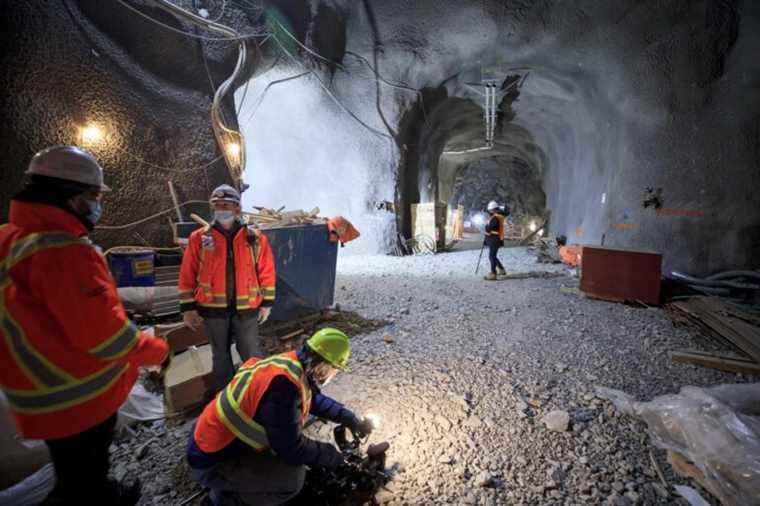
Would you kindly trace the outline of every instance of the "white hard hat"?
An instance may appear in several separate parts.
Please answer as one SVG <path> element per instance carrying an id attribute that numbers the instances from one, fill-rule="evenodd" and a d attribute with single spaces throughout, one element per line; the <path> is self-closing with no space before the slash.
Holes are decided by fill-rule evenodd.
<path id="1" fill-rule="evenodd" d="M 50 177 L 79 183 L 97 188 L 101 191 L 108 191 L 112 190 L 103 183 L 103 169 L 92 154 L 85 150 L 74 146 L 53 146 L 42 150 L 35 154 L 29 164 L 26 174 Z"/>
<path id="2" fill-rule="evenodd" d="M 490 201 L 487 205 L 487 211 L 491 211 L 498 208 L 499 206 L 497 202 L 495 201 Z"/>
<path id="3" fill-rule="evenodd" d="M 218 201 L 225 201 L 234 203 L 240 206 L 240 193 L 236 189 L 229 185 L 223 184 L 214 189 L 211 195 L 210 201 L 212 204 Z"/>

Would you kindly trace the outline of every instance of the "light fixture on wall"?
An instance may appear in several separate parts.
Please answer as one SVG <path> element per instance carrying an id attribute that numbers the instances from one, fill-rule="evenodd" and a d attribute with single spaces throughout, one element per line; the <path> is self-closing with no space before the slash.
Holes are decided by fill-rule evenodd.
<path id="1" fill-rule="evenodd" d="M 238 158 L 240 154 L 241 148 L 239 143 L 235 142 L 231 142 L 227 144 L 226 148 L 228 155 L 232 158 Z"/>
<path id="2" fill-rule="evenodd" d="M 102 128 L 96 124 L 92 123 L 88 123 L 88 124 L 80 128 L 79 136 L 82 144 L 86 146 L 94 145 L 102 142 L 105 136 Z"/>

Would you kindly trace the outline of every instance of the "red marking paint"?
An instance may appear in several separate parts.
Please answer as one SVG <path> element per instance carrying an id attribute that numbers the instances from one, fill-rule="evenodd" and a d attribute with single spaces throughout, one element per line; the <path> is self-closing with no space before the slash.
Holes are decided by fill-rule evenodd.
<path id="1" fill-rule="evenodd" d="M 694 210 L 682 209 L 666 208 L 661 208 L 656 210 L 657 216 L 673 216 L 696 217 L 703 217 L 705 212 Z"/>

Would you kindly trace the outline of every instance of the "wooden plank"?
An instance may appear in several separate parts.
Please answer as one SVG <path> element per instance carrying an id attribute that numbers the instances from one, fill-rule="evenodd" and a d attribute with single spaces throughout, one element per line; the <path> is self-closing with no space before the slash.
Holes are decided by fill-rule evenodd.
<path id="1" fill-rule="evenodd" d="M 760 363 L 760 328 L 747 322 L 753 320 L 751 315 L 743 315 L 741 311 L 727 305 L 721 301 L 714 298 L 704 297 L 695 297 L 688 300 L 675 302 L 673 306 L 685 314 L 690 322 L 705 330 L 711 335 L 725 339 L 741 351 L 753 358 L 756 362 Z"/>
<path id="2" fill-rule="evenodd" d="M 691 350 L 678 350 L 671 353 L 672 362 L 696 365 L 728 372 L 756 375 L 760 376 L 760 364 L 752 360 L 738 357 L 733 357 L 703 352 L 694 352 Z"/>
<path id="3" fill-rule="evenodd" d="M 693 479 L 712 495 L 717 498 L 722 496 L 712 487 L 710 482 L 705 477 L 701 470 L 697 468 L 694 464 L 687 459 L 681 454 L 677 452 L 669 450 L 667 456 L 668 461 L 671 466 L 680 476 Z"/>

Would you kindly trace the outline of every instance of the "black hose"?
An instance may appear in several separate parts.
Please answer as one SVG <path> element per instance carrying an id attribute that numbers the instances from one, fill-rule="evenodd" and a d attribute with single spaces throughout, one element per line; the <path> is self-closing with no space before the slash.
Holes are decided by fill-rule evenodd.
<path id="1" fill-rule="evenodd" d="M 724 288 L 718 288 L 710 287 L 695 285 L 688 285 L 689 288 L 696 291 L 707 295 L 726 296 L 730 296 L 730 289 Z"/>
<path id="2" fill-rule="evenodd" d="M 722 272 L 709 276 L 705 279 L 713 281 L 736 278 L 754 278 L 760 281 L 760 272 L 743 270 L 739 270 L 737 271 L 726 271 Z"/>
<path id="3" fill-rule="evenodd" d="M 695 285 L 731 289 L 729 288 L 744 290 L 760 290 L 760 286 L 751 284 L 747 284 L 735 282 L 723 281 L 707 280 L 690 276 L 674 271 L 671 272 L 671 277 L 691 285 Z"/>

